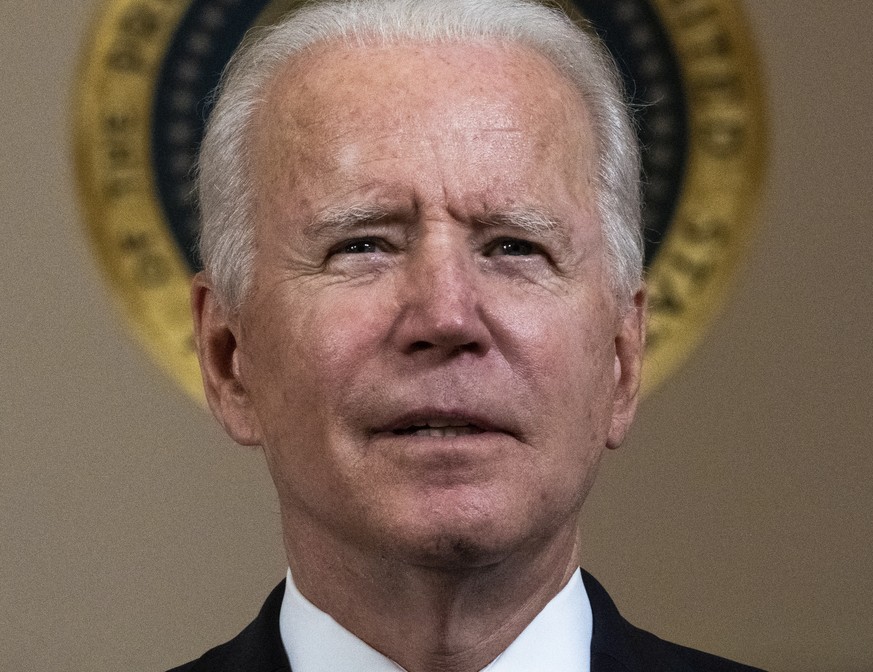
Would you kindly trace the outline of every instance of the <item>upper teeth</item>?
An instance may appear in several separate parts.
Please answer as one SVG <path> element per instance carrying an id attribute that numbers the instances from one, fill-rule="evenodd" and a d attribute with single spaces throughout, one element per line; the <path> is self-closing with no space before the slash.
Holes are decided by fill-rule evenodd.
<path id="1" fill-rule="evenodd" d="M 467 423 L 457 421 L 436 419 L 426 421 L 425 425 L 432 428 L 438 428 L 455 426 L 456 427 L 467 426 Z"/>
<path id="2" fill-rule="evenodd" d="M 442 437 L 452 437 L 472 434 L 481 431 L 476 428 L 469 425 L 463 426 L 426 427 L 415 429 L 411 435 L 419 436 Z"/>
<path id="3" fill-rule="evenodd" d="M 406 427 L 393 430 L 393 433 L 400 435 L 408 435 L 442 437 L 448 437 L 482 433 L 484 430 L 476 425 L 470 424 L 460 419 L 440 419 L 424 419 Z"/>

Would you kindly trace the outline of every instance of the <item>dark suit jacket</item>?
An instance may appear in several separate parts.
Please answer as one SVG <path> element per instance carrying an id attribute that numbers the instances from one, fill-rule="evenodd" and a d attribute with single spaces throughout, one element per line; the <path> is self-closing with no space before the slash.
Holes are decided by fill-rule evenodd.
<path id="1" fill-rule="evenodd" d="M 583 580 L 593 611 L 593 632 L 591 658 L 591 672 L 762 672 L 754 668 L 734 663 L 725 659 L 667 642 L 633 626 L 623 619 L 603 587 L 592 577 L 583 571 Z M 279 628 L 279 613 L 284 593 L 284 581 L 271 593 L 257 617 L 240 635 L 228 642 L 211 650 L 197 660 L 172 670 L 169 672 L 292 672 L 281 640 Z"/>

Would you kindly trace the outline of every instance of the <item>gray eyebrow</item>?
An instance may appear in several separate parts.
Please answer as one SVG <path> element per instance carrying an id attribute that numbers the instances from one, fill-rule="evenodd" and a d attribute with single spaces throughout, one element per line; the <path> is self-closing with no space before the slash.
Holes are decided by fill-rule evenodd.
<path id="1" fill-rule="evenodd" d="M 474 220 L 477 224 L 490 227 L 501 227 L 516 228 L 534 236 L 540 236 L 561 232 L 563 228 L 559 220 L 535 208 L 521 208 L 491 212 L 486 215 L 478 217 Z"/>
<path id="2" fill-rule="evenodd" d="M 376 222 L 388 218 L 392 212 L 383 207 L 367 204 L 359 204 L 355 205 L 335 207 L 319 212 L 304 228 L 303 232 L 306 237 L 312 239 L 318 239 L 324 236 L 327 231 L 333 233 L 352 230 L 365 224 Z"/>
<path id="3" fill-rule="evenodd" d="M 571 245 L 571 237 L 568 227 L 559 219 L 538 208 L 524 207 L 520 207 L 502 211 L 489 212 L 486 216 L 478 217 L 475 222 L 481 226 L 501 228 L 508 231 L 515 230 L 528 235 L 535 239 L 550 240 L 561 249 L 568 249 Z"/>
<path id="4" fill-rule="evenodd" d="M 363 225 L 370 224 L 398 216 L 395 210 L 371 204 L 355 204 L 348 206 L 340 206 L 324 210 L 315 215 L 305 227 L 303 233 L 307 238 L 318 239 L 328 235 L 351 231 Z M 517 229 L 534 237 L 559 236 L 563 242 L 568 242 L 568 236 L 565 228 L 558 219 L 536 208 L 519 207 L 506 210 L 496 210 L 472 218 L 472 223 L 477 227 Z"/>

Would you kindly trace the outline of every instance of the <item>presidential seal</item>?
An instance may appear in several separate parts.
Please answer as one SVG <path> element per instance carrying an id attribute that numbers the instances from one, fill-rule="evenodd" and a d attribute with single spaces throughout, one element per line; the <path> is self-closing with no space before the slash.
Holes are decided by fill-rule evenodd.
<path id="1" fill-rule="evenodd" d="M 88 39 L 77 92 L 75 138 L 78 179 L 89 230 L 98 257 L 133 330 L 158 363 L 196 399 L 203 398 L 188 305 L 189 280 L 199 266 L 195 245 L 198 215 L 192 186 L 195 157 L 210 111 L 210 96 L 228 59 L 251 27 L 271 24 L 301 0 L 106 0 Z M 762 88 L 753 43 L 736 0 L 566 0 L 561 3 L 571 15 L 590 23 L 610 48 L 621 70 L 634 106 L 643 153 L 647 283 L 650 289 L 648 344 L 644 372 L 644 392 L 651 390 L 687 357 L 722 300 L 747 239 L 765 162 L 765 120 Z"/>

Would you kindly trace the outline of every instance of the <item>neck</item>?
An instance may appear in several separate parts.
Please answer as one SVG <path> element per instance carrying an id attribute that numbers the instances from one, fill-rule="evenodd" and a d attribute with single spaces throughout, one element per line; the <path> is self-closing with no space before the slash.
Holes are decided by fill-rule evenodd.
<path id="1" fill-rule="evenodd" d="M 575 525 L 529 551 L 513 553 L 501 560 L 478 566 L 426 566 L 330 544 L 318 534 L 307 534 L 298 527 L 285 537 L 290 566 L 297 588 L 310 601 L 352 633 L 409 671 L 478 672 L 505 650 L 566 583 L 577 568 L 576 530 Z"/>

